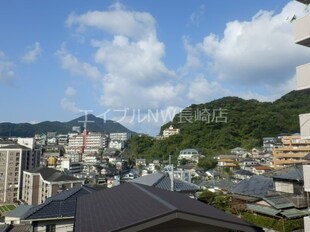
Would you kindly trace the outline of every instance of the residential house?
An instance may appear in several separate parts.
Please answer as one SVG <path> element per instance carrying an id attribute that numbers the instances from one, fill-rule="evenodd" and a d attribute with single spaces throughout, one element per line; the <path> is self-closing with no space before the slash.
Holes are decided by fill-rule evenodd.
<path id="1" fill-rule="evenodd" d="M 182 194 L 148 186 L 134 183 L 126 183 L 110 189 L 96 192 L 88 196 L 78 198 L 74 226 L 74 231 L 78 232 L 93 231 L 91 232 L 120 231 L 160 231 L 164 232 L 173 231 L 181 231 L 185 232 L 194 231 L 215 231 L 228 232 L 233 230 L 238 231 L 264 231 L 260 228 L 248 223 L 233 215 L 224 212 L 206 204 L 192 199 Z"/>
<path id="2" fill-rule="evenodd" d="M 242 180 L 251 178 L 254 174 L 255 175 L 253 172 L 242 169 L 235 171 L 234 174 L 234 178 L 238 180 Z"/>
<path id="3" fill-rule="evenodd" d="M 197 163 L 199 162 L 199 158 L 204 157 L 197 149 L 185 149 L 181 150 L 179 155 L 178 157 L 178 161 L 182 160 L 183 159 L 187 160 L 193 163 Z"/>
<path id="4" fill-rule="evenodd" d="M 54 196 L 49 198 L 42 204 L 35 206 L 28 210 L 24 217 L 22 221 L 25 223 L 30 223 L 32 228 L 31 231 L 33 232 L 46 231 L 65 232 L 69 231 L 73 231 L 73 227 L 76 210 L 76 203 L 78 198 L 86 195 L 91 194 L 97 190 L 97 189 L 84 185 L 82 186 L 73 188 L 62 192 Z"/>
<path id="5" fill-rule="evenodd" d="M 78 179 L 74 177 L 67 175 L 63 174 L 60 172 L 52 168 L 43 167 L 39 167 L 34 169 L 25 171 L 23 173 L 23 182 L 22 195 L 21 200 L 29 205 L 35 205 L 43 203 L 46 199 L 50 197 L 55 195 L 61 191 L 72 188 L 76 186 L 81 186 L 84 182 L 84 180 Z"/>
<path id="6" fill-rule="evenodd" d="M 172 180 L 171 176 L 167 174 L 169 173 L 153 173 L 155 174 L 151 174 L 139 177 L 130 181 L 131 182 L 154 187 L 163 189 L 168 190 L 175 191 L 187 194 L 192 195 L 200 189 L 199 186 L 196 185 L 181 179 L 177 178 L 174 177 Z"/>
<path id="7" fill-rule="evenodd" d="M 181 129 L 175 128 L 174 129 L 172 125 L 170 125 L 169 128 L 164 129 L 163 132 L 163 138 L 167 138 L 173 135 L 175 135 L 179 134 L 180 130 Z"/>
<path id="8" fill-rule="evenodd" d="M 26 214 L 29 209 L 33 207 L 33 205 L 29 205 L 21 204 L 22 205 L 18 205 L 14 210 L 10 211 L 5 214 L 5 224 L 12 225 L 16 225 L 21 224 L 21 220 L 23 219 L 25 214 Z"/>
<path id="9" fill-rule="evenodd" d="M 231 154 L 237 155 L 238 156 L 242 156 L 248 153 L 249 152 L 245 149 L 240 147 L 235 147 L 237 148 L 231 149 Z"/>
<path id="10" fill-rule="evenodd" d="M 254 174 L 258 175 L 265 174 L 263 173 L 268 172 L 273 170 L 271 167 L 262 165 L 256 165 L 258 166 L 253 166 L 251 170 Z"/>

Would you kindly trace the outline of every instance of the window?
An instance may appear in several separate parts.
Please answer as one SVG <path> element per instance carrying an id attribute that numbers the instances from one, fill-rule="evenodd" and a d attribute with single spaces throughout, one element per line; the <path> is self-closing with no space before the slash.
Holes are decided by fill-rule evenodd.
<path id="1" fill-rule="evenodd" d="M 56 230 L 56 224 L 50 224 L 46 225 L 46 232 L 55 232 Z"/>

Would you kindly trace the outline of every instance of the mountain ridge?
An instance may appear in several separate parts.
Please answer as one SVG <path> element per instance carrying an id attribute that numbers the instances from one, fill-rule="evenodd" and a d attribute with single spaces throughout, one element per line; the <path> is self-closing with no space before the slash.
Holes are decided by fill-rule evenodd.
<path id="1" fill-rule="evenodd" d="M 14 137 L 32 137 L 36 134 L 51 132 L 56 132 L 59 134 L 67 133 L 71 131 L 73 126 L 79 126 L 83 127 L 82 121 L 86 120 L 84 115 L 66 122 L 54 121 L 44 121 L 37 123 L 33 124 L 27 123 L 14 123 L 6 122 L 0 123 L 0 136 L 7 137 L 13 136 Z M 87 114 L 87 121 L 94 121 L 87 124 L 89 130 L 93 132 L 105 132 L 109 133 L 120 132 L 126 132 L 130 133 L 135 134 L 136 132 L 130 130 L 124 126 L 117 122 L 110 120 L 106 120 L 97 117 L 91 114 Z"/>

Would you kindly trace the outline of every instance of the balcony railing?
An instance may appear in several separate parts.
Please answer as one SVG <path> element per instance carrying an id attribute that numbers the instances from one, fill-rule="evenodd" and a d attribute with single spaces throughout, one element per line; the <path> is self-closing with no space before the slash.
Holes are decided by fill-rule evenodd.
<path id="1" fill-rule="evenodd" d="M 310 14 L 307 15 L 294 21 L 294 29 L 295 43 L 298 44 L 309 47 L 310 45 Z"/>

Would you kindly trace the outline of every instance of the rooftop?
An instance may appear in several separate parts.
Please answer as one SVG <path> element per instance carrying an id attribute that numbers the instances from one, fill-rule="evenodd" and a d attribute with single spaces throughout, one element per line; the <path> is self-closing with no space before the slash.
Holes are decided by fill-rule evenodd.
<path id="1" fill-rule="evenodd" d="M 210 231 L 217 231 L 216 229 L 223 231 L 235 230 L 242 231 L 262 231 L 262 229 L 246 222 L 235 216 L 226 213 L 206 204 L 192 199 L 185 195 L 148 186 L 132 183 L 126 183 L 110 189 L 97 192 L 87 196 L 82 197 L 77 200 L 77 208 L 75 217 L 74 232 L 95 231 L 120 231 L 124 230 L 133 231 L 158 228 L 162 225 L 177 226 L 180 228 L 185 222 L 188 225 L 198 225 L 206 230 L 211 229 Z M 164 227 L 164 229 L 169 230 L 169 228 Z M 173 227 L 174 231 L 177 228 Z"/>

